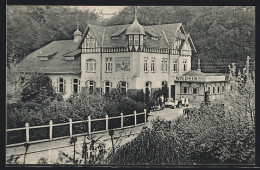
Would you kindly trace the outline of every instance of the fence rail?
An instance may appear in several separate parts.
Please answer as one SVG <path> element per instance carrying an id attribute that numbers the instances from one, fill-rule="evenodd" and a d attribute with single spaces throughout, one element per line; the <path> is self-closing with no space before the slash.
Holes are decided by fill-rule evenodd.
<path id="1" fill-rule="evenodd" d="M 25 132 L 26 141 L 24 142 L 31 143 L 36 143 L 44 141 L 52 141 L 53 139 L 57 139 L 75 136 L 79 136 L 83 134 L 84 133 L 74 134 L 73 133 L 73 124 L 84 123 L 88 124 L 88 133 L 91 134 L 97 133 L 104 132 L 109 130 L 109 120 L 122 118 L 120 120 L 120 127 L 114 128 L 111 129 L 122 129 L 130 127 L 135 127 L 133 126 L 141 125 L 146 123 L 146 118 L 147 116 L 146 109 L 144 109 L 144 112 L 140 113 L 137 114 L 135 110 L 134 113 L 135 114 L 127 115 L 123 115 L 123 113 L 122 112 L 120 116 L 112 117 L 108 117 L 108 115 L 105 116 L 105 118 L 93 119 L 92 120 L 90 116 L 88 116 L 88 120 L 84 120 L 78 121 L 73 122 L 71 118 L 70 117 L 69 122 L 63 123 L 55 124 L 54 125 L 52 120 L 50 120 L 49 125 L 34 126 L 30 127 L 29 124 L 30 123 L 26 123 L 24 128 L 20 128 L 8 129 L 5 131 L 9 132 L 25 130 L 26 134 Z M 30 141 L 30 129 L 34 129 L 45 128 L 48 127 L 49 129 L 49 138 L 45 139 L 38 140 L 34 141 Z M 69 136 L 62 136 L 53 138 L 53 127 L 61 126 L 65 126 L 63 125 L 69 125 Z M 92 131 L 91 122 L 104 121 L 105 119 L 105 128 L 104 130 Z M 126 126 L 124 126 L 124 118 L 129 117 L 132 116 L 134 117 L 134 124 Z M 144 122 L 137 124 L 137 115 L 141 115 L 143 114 L 144 116 Z M 20 143 L 7 144 L 6 146 L 8 147 L 17 146 L 25 143 L 18 142 Z"/>

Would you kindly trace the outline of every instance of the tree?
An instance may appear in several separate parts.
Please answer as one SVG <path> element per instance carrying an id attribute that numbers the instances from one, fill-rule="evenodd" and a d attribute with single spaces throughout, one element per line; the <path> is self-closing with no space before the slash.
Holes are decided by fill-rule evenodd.
<path id="1" fill-rule="evenodd" d="M 29 78 L 30 79 L 26 81 L 21 93 L 21 101 L 24 102 L 34 102 L 40 104 L 42 104 L 44 100 L 48 99 L 52 100 L 55 98 L 56 94 L 54 89 L 52 85 L 49 77 L 45 75 L 37 73 L 35 73 Z"/>

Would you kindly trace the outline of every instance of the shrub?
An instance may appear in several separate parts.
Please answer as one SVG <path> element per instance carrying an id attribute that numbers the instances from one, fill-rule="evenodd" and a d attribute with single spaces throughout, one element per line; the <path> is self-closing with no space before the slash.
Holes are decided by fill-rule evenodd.
<path id="1" fill-rule="evenodd" d="M 254 164 L 255 142 L 255 132 L 250 119 L 246 119 L 241 115 L 236 115 L 226 111 L 227 109 L 220 105 L 209 105 L 198 109 L 190 109 L 186 115 L 182 115 L 172 122 L 158 119 L 152 122 L 152 128 L 143 130 L 141 134 L 132 141 L 126 144 L 117 150 L 114 155 L 109 155 L 106 161 L 110 164 L 123 165 L 171 165 L 204 164 Z"/>

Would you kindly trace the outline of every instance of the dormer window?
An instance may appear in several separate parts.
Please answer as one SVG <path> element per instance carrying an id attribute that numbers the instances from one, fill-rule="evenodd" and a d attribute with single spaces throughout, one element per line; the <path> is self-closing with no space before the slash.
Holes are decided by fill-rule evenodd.
<path id="1" fill-rule="evenodd" d="M 44 53 L 40 52 L 40 55 L 38 55 L 40 61 L 47 61 L 50 57 L 54 56 L 57 52 L 53 52 L 52 51 Z"/>
<path id="2" fill-rule="evenodd" d="M 157 37 L 151 37 L 152 40 L 154 40 L 158 41 L 160 39 Z"/>
<path id="3" fill-rule="evenodd" d="M 119 39 L 119 36 L 113 36 L 115 37 L 111 37 L 111 39 Z"/>
<path id="4" fill-rule="evenodd" d="M 48 60 L 48 57 L 39 57 L 40 62 L 41 61 L 45 61 Z"/>

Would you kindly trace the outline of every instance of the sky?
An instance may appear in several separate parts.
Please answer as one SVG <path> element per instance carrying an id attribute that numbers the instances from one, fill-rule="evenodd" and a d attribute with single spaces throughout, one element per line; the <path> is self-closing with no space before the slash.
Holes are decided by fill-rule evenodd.
<path id="1" fill-rule="evenodd" d="M 99 14 L 97 15 L 101 17 L 99 18 L 107 19 L 111 18 L 114 15 L 118 14 L 118 12 L 126 7 L 127 6 L 69 6 L 72 8 L 76 8 L 82 10 L 87 10 L 87 9 L 93 12 Z"/>

